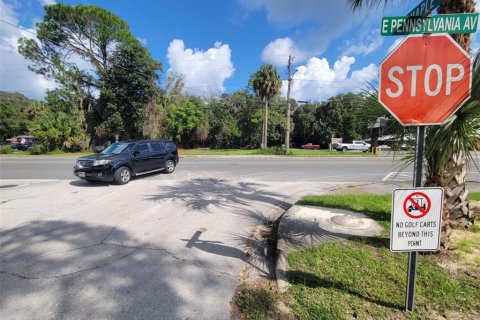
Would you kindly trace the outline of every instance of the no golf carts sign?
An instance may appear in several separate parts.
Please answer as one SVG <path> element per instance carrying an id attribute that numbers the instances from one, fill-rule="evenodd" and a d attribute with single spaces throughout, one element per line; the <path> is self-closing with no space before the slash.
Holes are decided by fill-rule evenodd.
<path id="1" fill-rule="evenodd" d="M 436 251 L 440 249 L 440 233 L 442 213 L 443 195 L 443 188 L 417 188 L 415 189 L 395 189 L 393 196 L 393 208 L 391 224 L 390 245 L 391 251 L 398 252 L 421 251 Z"/>

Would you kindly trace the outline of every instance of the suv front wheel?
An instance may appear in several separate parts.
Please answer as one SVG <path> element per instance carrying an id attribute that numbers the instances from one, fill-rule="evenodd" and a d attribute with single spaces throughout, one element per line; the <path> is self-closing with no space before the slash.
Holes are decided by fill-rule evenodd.
<path id="1" fill-rule="evenodd" d="M 170 159 L 165 162 L 165 167 L 164 172 L 168 174 L 170 174 L 174 172 L 175 168 L 175 162 L 172 160 Z"/>
<path id="2" fill-rule="evenodd" d="M 131 179 L 131 172 L 129 168 L 125 167 L 121 167 L 117 169 L 114 174 L 114 182 L 119 185 L 127 184 Z"/>

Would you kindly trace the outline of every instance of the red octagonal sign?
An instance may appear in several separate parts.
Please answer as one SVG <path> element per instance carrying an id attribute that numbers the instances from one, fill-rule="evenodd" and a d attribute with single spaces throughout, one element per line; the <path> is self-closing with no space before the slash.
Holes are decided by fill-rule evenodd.
<path id="1" fill-rule="evenodd" d="M 444 123 L 448 117 L 454 113 L 470 96 L 471 84 L 471 61 L 469 55 L 446 33 L 426 36 L 418 35 L 412 35 L 406 38 L 382 63 L 380 67 L 380 80 L 379 101 L 402 125 L 435 125 Z"/>

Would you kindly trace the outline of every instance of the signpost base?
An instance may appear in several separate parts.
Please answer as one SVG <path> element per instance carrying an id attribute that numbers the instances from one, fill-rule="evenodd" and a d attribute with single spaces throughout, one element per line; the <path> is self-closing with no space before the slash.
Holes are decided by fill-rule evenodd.
<path id="1" fill-rule="evenodd" d="M 416 276 L 417 260 L 418 252 L 414 251 L 415 252 L 409 252 L 408 265 L 407 291 L 406 300 L 406 310 L 409 311 L 413 311 L 414 305 L 415 286 Z"/>

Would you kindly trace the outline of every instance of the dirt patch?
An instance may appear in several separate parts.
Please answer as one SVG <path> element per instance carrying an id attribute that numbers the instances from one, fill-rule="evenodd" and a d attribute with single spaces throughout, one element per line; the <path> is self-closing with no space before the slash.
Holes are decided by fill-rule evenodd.
<path id="1" fill-rule="evenodd" d="M 476 279 L 480 279 L 480 233 L 475 233 L 467 230 L 459 229 L 453 229 L 450 239 L 451 245 L 451 249 L 444 254 L 438 256 L 438 264 L 449 271 L 452 275 L 457 275 L 462 272 Z"/>
<path id="2" fill-rule="evenodd" d="M 474 202 L 470 202 L 470 211 L 471 211 L 474 218 L 477 223 L 479 223 L 480 217 L 480 201 L 476 201 Z"/>

